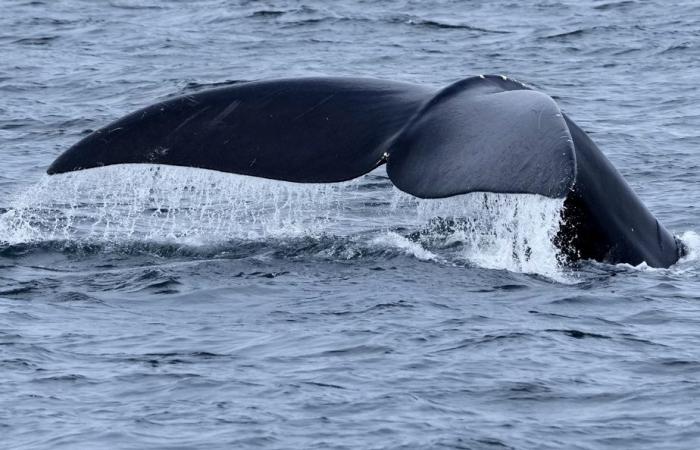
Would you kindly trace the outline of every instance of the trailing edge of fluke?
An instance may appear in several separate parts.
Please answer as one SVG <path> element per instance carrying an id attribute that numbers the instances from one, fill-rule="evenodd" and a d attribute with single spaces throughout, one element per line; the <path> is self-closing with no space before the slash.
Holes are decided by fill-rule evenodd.
<path id="1" fill-rule="evenodd" d="M 248 82 L 177 97 L 141 109 L 95 131 L 60 155 L 46 171 L 53 174 L 117 164 L 144 163 L 195 167 L 293 182 L 337 182 L 356 178 L 385 163 L 390 180 L 400 189 L 420 198 L 441 198 L 473 192 L 526 193 L 565 199 L 561 228 L 554 242 L 568 261 L 584 259 L 668 268 L 683 254 L 683 245 L 656 220 L 590 138 L 562 111 L 551 97 L 504 76 L 490 75 L 466 78 L 438 91 L 424 86 L 373 79 L 339 78 L 303 78 Z"/>

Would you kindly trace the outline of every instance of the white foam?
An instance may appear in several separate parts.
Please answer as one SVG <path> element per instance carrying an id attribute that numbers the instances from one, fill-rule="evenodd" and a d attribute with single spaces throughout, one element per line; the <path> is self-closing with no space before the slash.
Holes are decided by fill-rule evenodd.
<path id="1" fill-rule="evenodd" d="M 687 264 L 700 260 L 700 235 L 693 231 L 687 231 L 680 234 L 678 237 L 686 247 L 686 254 L 677 261 L 677 263 L 667 268 L 651 267 L 644 261 L 637 265 L 633 265 L 628 263 L 620 263 L 616 265 L 619 267 L 646 272 L 666 272 L 678 274 L 683 274 L 689 271 L 695 272 L 696 268 L 692 265 Z"/>
<path id="2" fill-rule="evenodd" d="M 681 241 L 685 244 L 687 251 L 686 255 L 681 258 L 680 262 L 683 263 L 694 261 L 697 261 L 700 257 L 700 235 L 693 231 L 687 231 L 682 233 L 679 237 Z"/>
<path id="3" fill-rule="evenodd" d="M 410 240 L 407 238 L 395 232 L 388 232 L 377 237 L 372 241 L 376 244 L 396 248 L 411 256 L 423 261 L 435 261 L 439 259 L 435 254 L 423 248 L 421 244 Z"/>
<path id="4" fill-rule="evenodd" d="M 342 192 L 352 188 L 353 182 L 333 184 L 318 184 L 308 185 L 175 167 L 162 167 L 138 165 L 123 165 L 44 178 L 31 189 L 18 196 L 11 209 L 0 218 L 0 239 L 9 243 L 15 243 L 57 239 L 108 241 L 131 239 L 154 240 L 178 240 L 185 243 L 214 242 L 233 238 L 259 239 L 271 236 L 295 236 L 316 233 L 326 229 L 324 225 L 342 212 Z"/>
<path id="5" fill-rule="evenodd" d="M 552 242 L 559 228 L 563 203 L 562 199 L 552 199 L 536 195 L 512 194 L 476 193 L 443 199 L 431 200 L 418 199 L 396 191 L 395 205 L 406 204 L 414 204 L 419 218 L 424 222 L 437 217 L 461 219 L 447 237 L 445 244 L 450 246 L 456 243 L 461 244 L 463 257 L 474 264 L 484 268 L 503 269 L 517 272 L 541 274 L 556 279 L 560 278 L 562 271 L 557 250 Z"/>
<path id="6" fill-rule="evenodd" d="M 201 245 L 237 240 L 329 235 L 365 237 L 369 245 L 393 246 L 421 260 L 445 261 L 444 253 L 482 267 L 540 274 L 556 279 L 560 278 L 561 269 L 552 239 L 558 230 L 562 200 L 545 198 L 537 195 L 476 193 L 444 199 L 418 199 L 393 188 L 366 186 L 367 182 L 387 181 L 380 175 L 375 174 L 348 182 L 327 184 L 301 184 L 171 166 L 121 165 L 44 178 L 32 188 L 18 195 L 7 212 L 0 216 L 0 241 L 11 244 L 53 240 L 117 243 L 127 241 L 176 242 L 180 244 Z M 455 219 L 455 225 L 447 230 L 431 228 L 435 218 Z M 417 238 L 404 236 L 417 233 Z"/>

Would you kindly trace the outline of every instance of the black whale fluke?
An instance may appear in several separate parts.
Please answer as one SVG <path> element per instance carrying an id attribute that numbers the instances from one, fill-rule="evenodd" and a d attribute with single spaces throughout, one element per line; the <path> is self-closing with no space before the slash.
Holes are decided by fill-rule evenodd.
<path id="1" fill-rule="evenodd" d="M 369 79 L 339 78 L 307 78 L 249 82 L 178 97 L 141 109 L 89 135 L 57 158 L 48 170 L 49 175 L 115 164 L 138 163 L 165 164 L 201 168 L 295 182 L 336 182 L 356 178 L 386 162 L 388 176 L 399 189 L 422 198 L 440 198 L 472 192 L 526 193 L 566 199 L 561 229 L 555 242 L 568 260 L 591 259 L 612 263 L 648 264 L 657 267 L 668 267 L 679 259 L 683 247 L 650 213 L 590 138 L 565 115 L 552 98 L 504 76 L 469 77 L 438 91 L 417 85 Z"/>
<path id="2" fill-rule="evenodd" d="M 335 78 L 304 78 L 245 83 L 196 93 L 168 100 L 137 111 L 91 134 L 60 156 L 47 171 L 52 174 L 107 165 L 129 163 L 149 163 L 196 167 L 280 180 L 303 182 L 336 182 L 358 177 L 381 165 L 392 136 L 396 135 L 431 95 L 432 90 L 407 84 L 382 81 Z"/>

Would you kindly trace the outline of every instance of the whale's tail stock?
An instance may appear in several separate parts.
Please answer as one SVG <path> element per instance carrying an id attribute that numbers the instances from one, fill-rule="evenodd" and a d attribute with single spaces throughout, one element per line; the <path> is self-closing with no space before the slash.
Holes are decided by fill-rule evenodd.
<path id="1" fill-rule="evenodd" d="M 561 229 L 556 243 L 569 260 L 592 259 L 613 263 L 647 264 L 665 268 L 678 260 L 683 248 L 644 206 L 617 171 L 586 134 L 561 111 L 553 98 L 503 76 L 479 76 L 462 80 L 436 92 L 423 86 L 369 79 L 335 78 L 306 78 L 250 82 L 181 96 L 144 108 L 95 131 L 60 155 L 48 169 L 49 175 L 115 164 L 144 163 L 196 167 L 259 177 L 298 182 L 336 182 L 356 178 L 386 163 L 388 176 L 399 189 L 421 198 L 441 198 L 473 192 L 526 193 L 566 199 Z"/>

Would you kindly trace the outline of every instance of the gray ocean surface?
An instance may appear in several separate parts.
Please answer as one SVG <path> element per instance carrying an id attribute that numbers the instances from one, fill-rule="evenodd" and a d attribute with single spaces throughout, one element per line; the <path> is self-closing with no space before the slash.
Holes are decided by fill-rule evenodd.
<path id="1" fill-rule="evenodd" d="M 433 449 L 700 449 L 700 1 L 621 1 L 300 1 L 2 0 L 0 10 L 0 449 L 165 448 Z M 532 196 L 477 193 L 445 200 L 417 200 L 395 189 L 381 169 L 355 181 L 331 185 L 283 183 L 195 169 L 149 166 L 116 166 L 48 178 L 44 171 L 57 155 L 88 133 L 129 112 L 168 97 L 245 80 L 316 75 L 372 77 L 441 86 L 480 73 L 506 74 L 552 95 L 575 121 L 585 128 L 661 222 L 688 245 L 689 254 L 668 270 L 586 262 L 577 267 L 561 267 L 550 239 L 557 229 L 561 201 Z"/>

